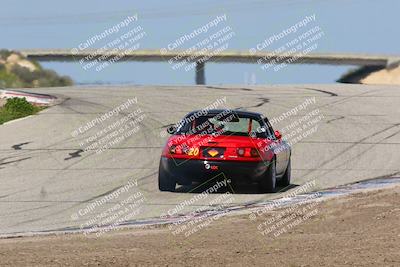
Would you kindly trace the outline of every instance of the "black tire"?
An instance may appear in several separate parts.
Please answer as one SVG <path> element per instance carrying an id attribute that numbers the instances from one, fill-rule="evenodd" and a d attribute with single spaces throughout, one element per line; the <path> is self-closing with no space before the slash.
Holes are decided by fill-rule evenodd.
<path id="1" fill-rule="evenodd" d="M 161 191 L 165 191 L 174 192 L 176 187 L 176 181 L 161 168 L 161 166 L 160 165 L 158 177 L 158 182 L 159 190 Z"/>
<path id="2" fill-rule="evenodd" d="M 276 182 L 276 166 L 275 157 L 270 163 L 264 179 L 261 180 L 259 184 L 260 191 L 263 193 L 274 193 L 277 191 Z"/>
<path id="3" fill-rule="evenodd" d="M 284 175 L 283 176 L 280 180 L 280 185 L 284 187 L 286 187 L 290 185 L 291 181 L 291 159 L 289 158 L 288 164 Z"/>

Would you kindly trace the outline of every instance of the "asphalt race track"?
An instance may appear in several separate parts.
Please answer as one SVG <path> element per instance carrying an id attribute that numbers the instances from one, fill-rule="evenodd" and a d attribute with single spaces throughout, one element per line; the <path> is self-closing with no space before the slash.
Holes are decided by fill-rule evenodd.
<path id="1" fill-rule="evenodd" d="M 38 115 L 11 122 L 0 127 L 0 235 L 68 229 L 84 224 L 92 216 L 110 208 L 116 203 L 109 202 L 97 207 L 95 211 L 82 216 L 78 211 L 136 179 L 138 188 L 145 198 L 140 213 L 130 219 L 157 218 L 186 199 L 192 198 L 197 193 L 190 193 L 184 188 L 175 193 L 159 192 L 157 185 L 157 173 L 161 149 L 168 137 L 163 134 L 166 126 L 178 122 L 187 112 L 205 107 L 226 96 L 226 104 L 218 107 L 241 108 L 262 113 L 270 118 L 277 117 L 314 97 L 316 102 L 295 115 L 290 116 L 275 125 L 275 129 L 281 129 L 300 119 L 306 114 L 316 109 L 323 115 L 314 131 L 293 145 L 292 166 L 292 184 L 301 185 L 308 181 L 315 181 L 315 190 L 383 176 L 393 176 L 400 172 L 400 87 L 393 86 L 338 85 L 238 86 L 101 86 L 34 89 L 32 92 L 52 94 L 60 98 L 61 103 L 45 110 Z M 109 125 L 120 120 L 139 108 L 145 116 L 137 131 L 102 153 L 98 153 L 94 150 L 83 151 L 80 144 Z M 260 194 L 250 186 L 237 191 L 234 195 L 234 203 L 256 202 L 278 197 L 283 193 Z M 82 133 L 76 134 L 76 130 L 125 102 L 136 97 L 138 102 L 120 113 Z M 185 207 L 185 212 L 210 204 L 210 198 Z M 210 197 L 218 197 L 218 193 Z"/>

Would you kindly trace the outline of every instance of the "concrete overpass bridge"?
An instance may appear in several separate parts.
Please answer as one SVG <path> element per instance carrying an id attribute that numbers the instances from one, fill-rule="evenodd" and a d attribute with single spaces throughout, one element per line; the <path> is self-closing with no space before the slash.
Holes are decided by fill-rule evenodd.
<path id="1" fill-rule="evenodd" d="M 253 63 L 262 65 L 269 64 L 279 64 L 283 63 L 290 64 L 313 64 L 336 65 L 375 66 L 390 68 L 397 67 L 400 63 L 400 56 L 386 55 L 355 54 L 333 53 L 316 53 L 308 54 L 282 53 L 278 54 L 271 52 L 258 52 L 252 53 L 248 51 L 222 51 L 217 53 L 213 51 L 202 53 L 200 51 L 188 52 L 184 50 L 171 51 L 149 50 L 135 50 L 99 51 L 99 49 L 86 49 L 82 51 L 71 49 L 25 49 L 19 50 L 25 57 L 39 61 L 62 61 L 66 62 L 71 61 L 96 61 L 108 60 L 111 58 L 118 58 L 118 61 L 160 62 L 187 62 L 195 64 L 196 84 L 205 84 L 205 65 L 207 62 L 222 63 Z"/>

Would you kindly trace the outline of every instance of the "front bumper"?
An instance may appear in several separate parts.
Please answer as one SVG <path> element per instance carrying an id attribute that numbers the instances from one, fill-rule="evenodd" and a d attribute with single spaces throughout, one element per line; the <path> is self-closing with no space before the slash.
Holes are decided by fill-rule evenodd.
<path id="1" fill-rule="evenodd" d="M 256 162 L 221 161 L 200 160 L 186 159 L 177 159 L 162 157 L 161 156 L 160 167 L 180 184 L 190 184 L 193 182 L 201 182 L 209 180 L 213 178 L 222 179 L 230 179 L 238 182 L 251 183 L 260 181 L 264 176 L 268 169 L 269 162 L 262 161 Z"/>

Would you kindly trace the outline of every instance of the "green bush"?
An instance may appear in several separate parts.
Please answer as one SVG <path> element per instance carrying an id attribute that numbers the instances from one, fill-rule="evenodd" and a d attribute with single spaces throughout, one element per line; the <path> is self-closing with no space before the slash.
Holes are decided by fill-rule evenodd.
<path id="1" fill-rule="evenodd" d="M 24 98 L 10 98 L 12 99 L 7 99 L 7 101 L 4 107 L 0 107 L 0 124 L 4 124 L 2 123 L 15 119 L 20 118 L 34 114 L 41 110 L 42 108 L 35 106 L 30 103 Z"/>
<path id="2" fill-rule="evenodd" d="M 12 114 L 21 115 L 25 115 L 25 114 L 29 115 L 34 113 L 36 111 L 36 107 L 34 106 L 30 103 L 24 98 L 9 98 L 4 106 L 4 107 L 6 111 Z"/>

